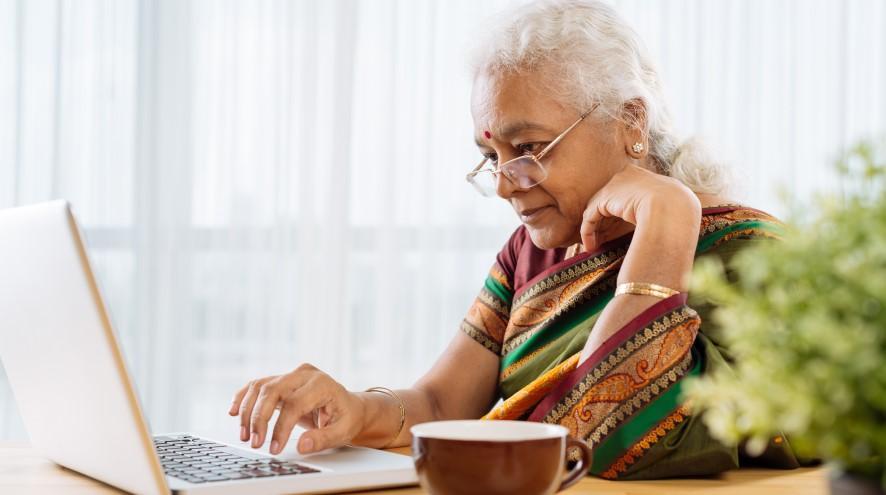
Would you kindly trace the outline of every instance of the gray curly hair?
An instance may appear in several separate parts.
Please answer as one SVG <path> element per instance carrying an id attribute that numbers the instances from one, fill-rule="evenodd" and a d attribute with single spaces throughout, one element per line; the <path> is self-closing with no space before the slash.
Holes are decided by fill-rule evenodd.
<path id="1" fill-rule="evenodd" d="M 649 155 L 659 172 L 675 178 L 697 193 L 721 193 L 727 186 L 727 170 L 722 164 L 712 159 L 698 139 L 692 138 L 681 143 L 675 134 L 657 70 L 639 36 L 610 6 L 599 0 L 539 0 L 498 15 L 488 32 L 488 38 L 481 41 L 474 50 L 473 73 L 475 78 L 481 74 L 500 75 L 529 72 L 542 68 L 553 75 L 544 82 L 546 91 L 562 103 L 582 111 L 599 102 L 598 113 L 606 118 L 619 120 L 634 119 L 629 124 L 640 126 L 649 142 Z M 642 101 L 641 112 L 625 112 L 625 105 L 632 101 Z"/>

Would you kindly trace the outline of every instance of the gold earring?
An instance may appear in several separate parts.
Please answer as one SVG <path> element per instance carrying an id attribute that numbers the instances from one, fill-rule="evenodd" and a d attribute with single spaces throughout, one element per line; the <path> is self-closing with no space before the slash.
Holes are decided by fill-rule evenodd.
<path id="1" fill-rule="evenodd" d="M 634 153 L 638 153 L 638 154 L 642 152 L 644 148 L 644 146 L 641 142 L 637 142 L 633 144 L 631 149 Z"/>

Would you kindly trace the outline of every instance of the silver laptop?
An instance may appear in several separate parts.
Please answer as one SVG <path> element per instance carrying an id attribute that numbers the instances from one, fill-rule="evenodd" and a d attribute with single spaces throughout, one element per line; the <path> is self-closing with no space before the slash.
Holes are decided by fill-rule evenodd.
<path id="1" fill-rule="evenodd" d="M 414 484 L 417 480 L 410 457 L 367 448 L 346 447 L 300 457 L 294 450 L 279 457 L 186 433 L 151 435 L 90 264 L 81 234 L 67 202 L 58 201 L 0 211 L 0 355 L 32 444 L 54 462 L 117 487 L 138 494 L 195 493 L 315 493 Z"/>

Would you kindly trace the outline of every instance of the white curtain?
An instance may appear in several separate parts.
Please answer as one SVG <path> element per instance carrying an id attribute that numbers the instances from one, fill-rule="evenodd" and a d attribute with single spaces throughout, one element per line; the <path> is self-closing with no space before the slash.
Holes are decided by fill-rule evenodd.
<path id="1" fill-rule="evenodd" d="M 429 367 L 454 333 L 496 253 L 518 222 L 505 203 L 476 196 L 462 177 L 479 157 L 472 143 L 466 52 L 488 16 L 512 2 L 428 1 L 0 0 L 0 208 L 62 197 L 71 200 L 80 219 L 133 376 L 154 431 L 235 429 L 225 412 L 233 391 L 251 377 L 287 371 L 305 360 L 320 366 L 354 390 L 374 385 L 407 386 Z M 660 64 L 680 130 L 706 135 L 734 166 L 739 182 L 737 198 L 779 214 L 784 211 L 775 192 L 779 186 L 800 198 L 831 186 L 833 157 L 851 141 L 886 131 L 886 8 L 880 0 L 632 1 L 615 3 L 644 38 Z M 25 438 L 10 389 L 0 373 L 0 438 Z"/>

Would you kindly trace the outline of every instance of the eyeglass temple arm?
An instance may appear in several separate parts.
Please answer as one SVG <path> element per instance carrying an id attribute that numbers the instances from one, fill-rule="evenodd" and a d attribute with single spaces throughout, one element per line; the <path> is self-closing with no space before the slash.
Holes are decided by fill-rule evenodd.
<path id="1" fill-rule="evenodd" d="M 581 115 L 578 120 L 577 120 L 550 143 L 536 156 L 536 159 L 541 159 L 558 143 L 574 128 L 579 124 L 591 113 L 596 109 L 599 104 L 595 104 L 591 109 Z"/>
<path id="2" fill-rule="evenodd" d="M 466 178 L 469 178 L 474 175 L 486 164 L 489 159 L 488 157 L 484 157 L 482 161 L 472 170 L 467 174 Z"/>

